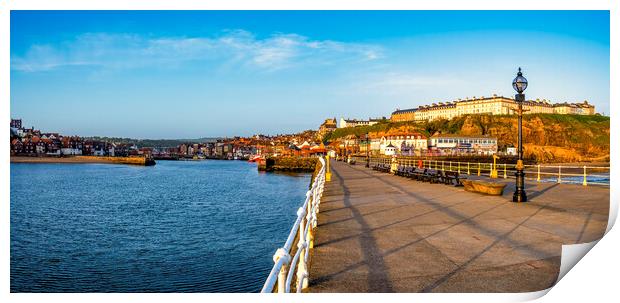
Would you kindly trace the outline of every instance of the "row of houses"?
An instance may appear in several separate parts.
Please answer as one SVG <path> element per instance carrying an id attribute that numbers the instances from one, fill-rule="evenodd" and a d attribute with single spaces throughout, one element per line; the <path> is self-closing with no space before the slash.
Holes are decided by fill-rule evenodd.
<path id="1" fill-rule="evenodd" d="M 90 140 L 83 140 L 82 138 L 74 136 L 66 137 L 61 137 L 54 139 L 46 138 L 42 138 L 38 136 L 33 136 L 24 138 L 13 138 L 10 145 L 11 151 L 11 155 L 22 155 L 26 156 L 41 155 L 55 156 L 76 155 L 109 156 L 120 156 L 138 155 L 142 152 L 133 145 L 123 144 L 116 144 L 107 142 Z"/>
<path id="2" fill-rule="evenodd" d="M 382 136 L 376 136 L 370 135 L 368 139 L 364 137 L 349 136 L 340 142 L 336 143 L 334 147 L 342 152 L 346 150 L 347 154 L 358 153 L 363 154 L 367 152 L 374 155 L 392 155 L 417 156 L 470 155 L 492 155 L 498 153 L 498 141 L 496 137 L 469 135 L 435 134 L 429 138 L 419 133 L 396 133 Z"/>
<path id="3" fill-rule="evenodd" d="M 477 97 L 461 99 L 447 102 L 439 102 L 408 109 L 398 109 L 392 113 L 390 120 L 393 122 L 414 121 L 426 121 L 438 119 L 449 119 L 460 116 L 470 114 L 508 115 L 514 114 L 518 105 L 515 99 L 499 96 L 495 94 L 491 97 Z M 595 115 L 595 106 L 586 101 L 574 103 L 553 103 L 545 99 L 537 99 L 535 100 L 527 100 L 522 104 L 526 114 L 542 113 L 553 114 Z"/>
<path id="4" fill-rule="evenodd" d="M 312 156 L 326 155 L 327 150 L 323 143 L 318 144 L 314 142 L 310 143 L 307 141 L 305 141 L 301 144 L 290 144 L 288 150 L 284 150 L 281 154 L 284 156 L 313 157 Z"/>
<path id="5" fill-rule="evenodd" d="M 150 151 L 154 157 L 159 158 L 179 157 L 184 158 L 206 158 L 229 159 L 248 159 L 257 155 L 311 156 L 325 152 L 325 147 L 320 143 L 315 142 L 316 132 L 306 132 L 298 134 L 269 136 L 257 135 L 250 137 L 238 137 L 219 139 L 211 142 L 197 143 L 183 143 L 176 147 L 164 148 L 154 148 Z"/>
<path id="6" fill-rule="evenodd" d="M 218 139 L 208 142 L 187 142 L 174 147 L 145 147 L 139 148 L 134 144 L 125 144 L 82 138 L 78 136 L 64 136 L 57 133 L 44 133 L 33 128 L 24 128 L 21 119 L 11 119 L 11 155 L 46 155 L 53 156 L 76 155 L 115 156 L 144 155 L 163 158 L 196 158 L 248 159 L 256 155 L 287 155 L 310 156 L 325 152 L 325 148 L 320 142 L 316 140 L 317 132 L 312 130 L 303 131 L 299 133 L 289 134 L 266 135 L 258 134 L 251 137 L 235 137 Z"/>
<path id="7" fill-rule="evenodd" d="M 22 155 L 26 156 L 41 155 L 57 156 L 72 155 L 114 156 L 121 156 L 138 155 L 142 152 L 133 144 L 118 144 L 97 140 L 91 140 L 82 138 L 78 136 L 64 136 L 58 133 L 45 133 L 33 128 L 23 128 L 21 119 L 11 119 L 11 142 L 10 140 L 11 155 Z"/>
<path id="8" fill-rule="evenodd" d="M 191 158 L 195 157 L 200 158 L 237 159 L 247 159 L 258 152 L 256 146 L 241 144 L 235 144 L 234 141 L 217 140 L 216 142 L 194 143 L 183 143 L 176 147 L 148 148 L 148 152 L 152 154 L 155 158 L 180 157 Z"/>
<path id="9" fill-rule="evenodd" d="M 371 126 L 383 121 L 387 121 L 387 117 L 382 117 L 380 118 L 369 118 L 368 120 L 358 119 L 341 118 L 340 121 L 338 128 L 354 127 L 361 126 Z"/>

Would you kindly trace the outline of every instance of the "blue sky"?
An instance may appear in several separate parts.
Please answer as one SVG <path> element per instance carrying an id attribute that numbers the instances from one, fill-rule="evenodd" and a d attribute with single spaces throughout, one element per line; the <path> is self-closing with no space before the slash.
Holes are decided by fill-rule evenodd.
<path id="1" fill-rule="evenodd" d="M 589 100 L 599 111 L 609 115 L 609 12 L 603 11 L 243 11 L 11 11 L 11 116 L 22 118 L 26 126 L 68 134 L 114 136 L 141 138 L 181 138 L 288 133 L 317 127 L 327 117 L 364 118 L 389 115 L 393 110 L 467 97 L 515 94 L 511 86 L 517 67 L 521 66 L 530 83 L 526 93 L 527 98 L 545 98 L 555 102 Z"/>

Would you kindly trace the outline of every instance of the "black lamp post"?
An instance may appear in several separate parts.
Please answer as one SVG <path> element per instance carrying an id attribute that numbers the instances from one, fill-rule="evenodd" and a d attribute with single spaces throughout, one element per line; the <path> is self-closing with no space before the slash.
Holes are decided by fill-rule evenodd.
<path id="1" fill-rule="evenodd" d="M 366 144 L 366 167 L 369 168 L 370 161 L 369 152 L 369 137 L 368 133 L 365 134 Z"/>
<path id="2" fill-rule="evenodd" d="M 518 158 L 516 168 L 516 189 L 513 195 L 513 202 L 527 202 L 527 197 L 524 188 L 524 180 L 525 172 L 524 174 L 523 156 L 522 133 L 522 120 L 523 110 L 522 105 L 525 100 L 525 96 L 523 92 L 527 87 L 528 83 L 526 78 L 522 76 L 521 68 L 519 68 L 518 73 L 512 83 L 513 88 L 518 92 L 515 96 L 515 100 L 518 105 L 517 113 L 518 115 Z"/>

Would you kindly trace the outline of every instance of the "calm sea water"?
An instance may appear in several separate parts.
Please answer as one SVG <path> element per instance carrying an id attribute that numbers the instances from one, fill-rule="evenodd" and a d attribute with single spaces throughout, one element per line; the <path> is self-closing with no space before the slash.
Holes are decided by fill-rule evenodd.
<path id="1" fill-rule="evenodd" d="M 296 210 L 303 201 L 310 179 L 308 174 L 289 175 L 258 173 L 254 164 L 238 161 L 159 161 L 155 167 L 97 164 L 11 164 L 10 197 L 10 287 L 12 292 L 258 292 L 273 265 L 272 255 L 283 243 L 295 218 Z"/>

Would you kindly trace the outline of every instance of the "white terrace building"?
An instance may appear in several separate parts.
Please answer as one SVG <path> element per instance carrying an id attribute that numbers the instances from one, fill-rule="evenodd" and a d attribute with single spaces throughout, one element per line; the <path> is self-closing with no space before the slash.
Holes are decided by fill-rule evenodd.
<path id="1" fill-rule="evenodd" d="M 403 133 L 401 134 L 389 135 L 371 139 L 371 151 L 377 153 L 387 155 L 392 152 L 391 148 L 388 152 L 386 148 L 391 145 L 395 148 L 394 152 L 398 155 L 420 155 L 426 152 L 428 144 L 427 136 L 417 133 Z"/>
<path id="2" fill-rule="evenodd" d="M 361 126 L 368 126 L 376 124 L 383 120 L 382 118 L 369 118 L 368 120 L 348 119 L 341 118 L 339 124 L 338 128 L 354 127 Z"/>
<path id="3" fill-rule="evenodd" d="M 489 155 L 496 154 L 498 150 L 497 138 L 486 136 L 474 136 L 446 134 L 434 134 L 429 141 L 429 149 L 433 154 L 440 155 Z"/>
<path id="4" fill-rule="evenodd" d="M 494 95 L 491 97 L 477 97 L 461 99 L 449 102 L 441 102 L 420 106 L 417 108 L 401 110 L 397 110 L 392 113 L 391 119 L 393 122 L 408 121 L 427 121 L 441 118 L 448 119 L 468 114 L 478 114 L 507 115 L 514 114 L 517 104 L 515 100 L 501 96 Z M 558 103 L 554 104 L 547 100 L 535 99 L 537 100 L 527 100 L 522 104 L 526 114 L 544 113 L 551 114 L 570 114 L 591 115 L 595 115 L 595 107 L 586 101 L 579 103 Z"/>

